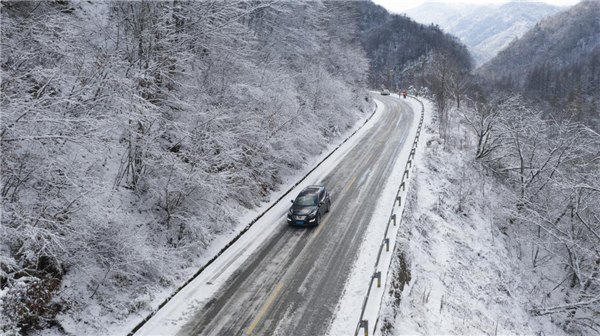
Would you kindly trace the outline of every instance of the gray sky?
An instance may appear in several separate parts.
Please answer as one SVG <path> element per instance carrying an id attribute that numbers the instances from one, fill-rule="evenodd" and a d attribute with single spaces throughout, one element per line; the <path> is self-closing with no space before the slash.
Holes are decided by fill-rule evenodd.
<path id="1" fill-rule="evenodd" d="M 458 3 L 464 2 L 481 4 L 500 3 L 504 3 L 509 1 L 495 0 L 447 0 L 431 1 L 415 0 L 372 0 L 376 3 L 386 8 L 388 11 L 398 13 L 402 12 L 408 9 L 416 7 L 426 2 L 435 2 Z M 544 2 L 550 4 L 560 6 L 564 6 L 573 5 L 579 2 L 579 0 L 547 0 L 539 2 Z"/>

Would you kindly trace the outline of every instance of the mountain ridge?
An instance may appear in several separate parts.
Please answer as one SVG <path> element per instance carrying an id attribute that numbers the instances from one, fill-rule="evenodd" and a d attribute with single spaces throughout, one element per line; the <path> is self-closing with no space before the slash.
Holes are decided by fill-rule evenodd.
<path id="1" fill-rule="evenodd" d="M 501 4 L 479 5 L 466 4 L 462 7 L 456 5 L 452 6 L 442 3 L 426 3 L 414 9 L 405 11 L 406 15 L 421 23 L 427 24 L 433 22 L 438 25 L 445 31 L 458 37 L 470 49 L 477 64 L 481 65 L 493 58 L 497 53 L 511 43 L 514 39 L 522 36 L 538 22 L 545 17 L 560 12 L 562 8 L 543 3 L 517 1 Z M 432 17 L 431 12 L 440 13 Z"/>
<path id="2" fill-rule="evenodd" d="M 485 82 L 492 83 L 505 91 L 517 91 L 546 106 L 545 111 L 555 117 L 573 118 L 595 129 L 600 130 L 600 59 L 600 2 L 584 1 L 566 11 L 558 13 L 543 20 L 521 38 L 514 41 L 491 60 L 476 70 L 476 74 Z"/>
<path id="3" fill-rule="evenodd" d="M 422 82 L 422 74 L 417 74 L 413 71 L 405 71 L 412 66 L 420 68 L 420 64 L 430 58 L 432 53 L 444 51 L 453 57 L 460 67 L 466 69 L 472 69 L 472 60 L 466 46 L 455 37 L 443 31 L 438 27 L 423 25 L 406 16 L 388 12 L 385 8 L 370 1 L 360 1 L 358 5 L 360 18 L 358 26 L 359 30 L 358 38 L 365 51 L 370 62 L 369 83 L 373 88 L 379 88 L 383 85 L 394 91 L 398 85 L 406 86 L 410 83 Z M 390 69 L 395 69 L 390 78 L 383 73 Z"/>
<path id="4" fill-rule="evenodd" d="M 513 41 L 495 57 L 478 69 L 478 73 L 485 75 L 489 78 L 497 79 L 503 75 L 519 73 L 526 69 L 530 68 L 534 65 L 553 60 L 558 60 L 562 65 L 574 62 L 580 55 L 591 51 L 600 45 L 600 3 L 592 1 L 584 1 L 567 11 L 561 12 L 538 23 L 521 38 Z M 526 55 L 528 57 L 520 57 Z"/>

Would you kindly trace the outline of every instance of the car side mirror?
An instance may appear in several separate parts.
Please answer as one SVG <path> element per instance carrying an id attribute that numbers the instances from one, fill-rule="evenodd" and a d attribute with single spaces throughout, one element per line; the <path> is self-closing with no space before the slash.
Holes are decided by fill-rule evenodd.
<path id="1" fill-rule="evenodd" d="M 326 203 L 322 201 L 318 204 L 320 205 L 324 205 Z"/>
<path id="2" fill-rule="evenodd" d="M 294 203 L 294 200 L 291 200 L 291 203 Z"/>

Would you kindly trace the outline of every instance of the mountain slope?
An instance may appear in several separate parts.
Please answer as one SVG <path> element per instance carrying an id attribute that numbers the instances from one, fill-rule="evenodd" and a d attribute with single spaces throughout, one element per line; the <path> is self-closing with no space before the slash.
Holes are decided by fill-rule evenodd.
<path id="1" fill-rule="evenodd" d="M 451 6 L 441 3 L 427 3 L 412 10 L 407 11 L 407 15 L 422 23 L 428 23 L 433 22 L 449 33 L 459 37 L 471 50 L 478 64 L 482 64 L 493 57 L 513 40 L 524 34 L 542 19 L 559 11 L 559 7 L 537 2 L 510 2 L 502 5 L 473 6 L 467 4 L 463 7 Z M 436 13 L 430 16 L 426 13 Z"/>
<path id="2" fill-rule="evenodd" d="M 270 199 L 272 194 L 358 121 L 371 108 L 364 92 L 368 62 L 355 39 L 354 10 L 342 2 L 239 2 L 227 1 L 117 2 L 90 1 L 14 2 L 1 3 L 1 93 L 0 154 L 1 182 L 0 334 L 22 334 L 55 326 L 54 333 L 111 335 L 107 328 L 142 317 L 194 273 L 248 223 L 241 217 Z"/>
<path id="3" fill-rule="evenodd" d="M 486 80 L 500 85 L 502 90 L 516 90 L 547 105 L 546 113 L 567 118 L 573 117 L 593 128 L 600 130 L 600 2 L 588 1 L 580 3 L 569 10 L 558 14 L 542 21 L 520 39 L 516 41 L 479 69 L 478 73 Z"/>
<path id="4" fill-rule="evenodd" d="M 479 72 L 490 79 L 498 79 L 504 76 L 511 75 L 516 76 L 524 80 L 523 76 L 517 76 L 531 70 L 537 65 L 549 62 L 561 67 L 578 62 L 585 55 L 593 52 L 595 48 L 600 47 L 600 3 L 591 1 L 581 3 L 567 11 L 548 18 L 536 25 L 519 40 L 516 40 L 489 62 L 480 68 Z"/>
<path id="5" fill-rule="evenodd" d="M 428 60 L 432 54 L 443 52 L 451 57 L 458 63 L 460 68 L 468 70 L 472 68 L 472 60 L 467 48 L 454 37 L 445 33 L 437 27 L 422 25 L 405 16 L 390 13 L 382 7 L 370 1 L 363 1 L 358 4 L 360 17 L 359 26 L 359 41 L 364 48 L 370 61 L 369 82 L 372 87 L 378 87 L 382 84 L 394 90 L 396 85 L 406 85 L 417 77 L 407 73 L 412 71 L 403 71 L 409 68 L 416 68 Z M 391 80 L 383 72 L 391 69 L 395 69 Z"/>

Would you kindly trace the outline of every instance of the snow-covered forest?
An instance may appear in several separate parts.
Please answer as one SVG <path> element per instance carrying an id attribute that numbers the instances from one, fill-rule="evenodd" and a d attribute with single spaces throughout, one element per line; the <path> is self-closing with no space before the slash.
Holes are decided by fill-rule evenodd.
<path id="1" fill-rule="evenodd" d="M 477 71 L 465 45 L 438 27 L 421 25 L 404 16 L 393 15 L 370 1 L 64 1 L 1 2 L 1 155 L 0 330 L 6 334 L 27 334 L 46 329 L 61 335 L 83 330 L 104 334 L 107 323 L 123 323 L 148 314 L 158 300 L 169 295 L 200 267 L 216 239 L 246 226 L 239 219 L 269 199 L 286 181 L 374 109 L 367 89 L 404 90 L 429 100 L 433 119 L 426 129 L 425 155 L 410 196 L 393 267 L 394 272 L 381 317 L 383 333 L 491 333 L 497 332 L 549 334 L 549 329 L 581 336 L 600 331 L 600 77 L 598 2 L 587 1 L 543 21 Z M 457 263 L 439 260 L 455 253 Z"/>
<path id="2" fill-rule="evenodd" d="M 360 31 L 359 39 L 369 58 L 370 63 L 369 80 L 369 85 L 374 88 L 388 87 L 392 91 L 406 90 L 411 86 L 418 88 L 428 86 L 427 77 L 428 69 L 433 65 L 432 58 L 444 55 L 452 59 L 454 69 L 460 72 L 469 72 L 473 65 L 473 60 L 466 47 L 455 37 L 444 32 L 437 26 L 425 26 L 414 21 L 407 17 L 389 13 L 384 8 L 369 1 L 361 1 L 358 6 L 360 11 L 359 24 Z"/>
<path id="3" fill-rule="evenodd" d="M 402 240 L 397 247 L 393 269 L 394 279 L 388 288 L 390 294 L 380 316 L 383 334 L 553 334 L 591 335 L 599 332 L 600 294 L 599 260 L 600 252 L 600 135 L 581 123 L 570 120 L 546 120 L 543 111 L 520 96 L 505 96 L 476 100 L 467 97 L 460 108 L 450 101 L 445 132 L 441 126 L 442 114 L 436 111 L 428 131 L 425 156 L 417 167 L 417 186 L 411 190 L 408 200 L 409 207 L 399 236 Z"/>
<path id="4" fill-rule="evenodd" d="M 426 86 L 425 94 L 432 99 L 435 109 L 425 166 L 418 180 L 429 190 L 412 190 L 407 227 L 402 235 L 409 240 L 396 251 L 395 281 L 391 284 L 387 310 L 383 314 L 385 333 L 482 333 L 553 334 L 559 331 L 577 335 L 600 334 L 600 137 L 597 128 L 600 117 L 600 78 L 598 70 L 598 35 L 600 2 L 582 2 L 567 11 L 545 20 L 483 67 L 477 77 L 461 70 L 448 52 L 436 53 L 423 62 Z M 561 329 L 552 332 L 545 323 L 549 321 Z M 454 263 L 448 263 L 447 256 L 455 254 Z M 465 324 L 465 317 L 478 315 Z M 553 51 L 550 57 L 540 49 Z"/>
<path id="5" fill-rule="evenodd" d="M 541 20 L 564 9 L 560 7 L 541 1 L 480 2 L 471 2 L 447 3 L 435 1 L 437 2 L 426 2 L 417 7 L 406 10 L 406 15 L 418 22 L 428 25 L 432 24 L 437 25 L 445 31 L 459 38 L 469 49 L 476 61 L 477 65 L 481 65 L 491 59 L 514 40 L 521 37 Z"/>
<path id="6" fill-rule="evenodd" d="M 545 115 L 563 118 L 572 118 L 600 131 L 600 52 L 600 1 L 584 1 L 573 8 L 542 20 L 520 39 L 515 41 L 488 63 L 478 69 L 477 73 L 483 77 L 484 85 L 492 85 L 503 91 L 515 91 L 521 93 L 543 105 Z"/>
<path id="7" fill-rule="evenodd" d="M 239 1 L 99 2 L 60 1 L 54 2 L 2 2 L 2 245 L 1 275 L 3 296 L 2 309 L 4 333 L 59 326 L 63 320 L 101 324 L 94 316 L 109 315 L 122 319 L 147 305 L 157 287 L 182 283 L 179 273 L 209 246 L 215 235 L 233 230 L 243 210 L 255 207 L 281 183 L 283 177 L 302 167 L 307 159 L 321 152 L 325 145 L 354 124 L 361 114 L 373 111 L 365 90 L 367 61 L 355 37 L 352 4 L 335 2 L 255 2 Z"/>

